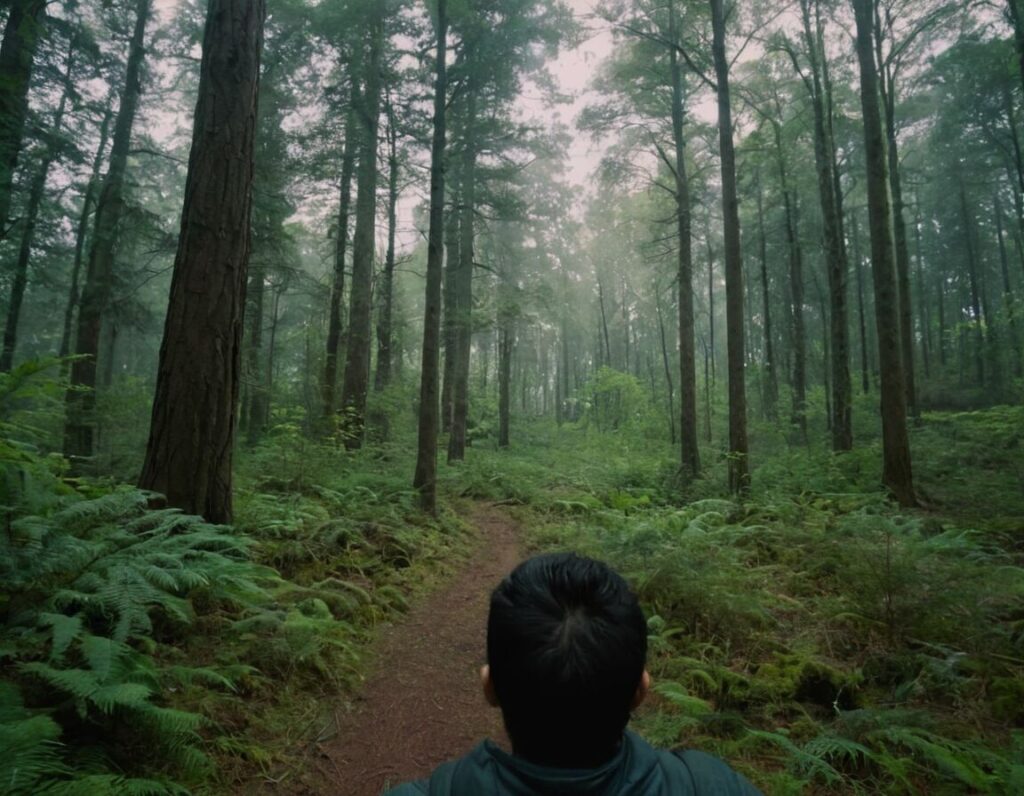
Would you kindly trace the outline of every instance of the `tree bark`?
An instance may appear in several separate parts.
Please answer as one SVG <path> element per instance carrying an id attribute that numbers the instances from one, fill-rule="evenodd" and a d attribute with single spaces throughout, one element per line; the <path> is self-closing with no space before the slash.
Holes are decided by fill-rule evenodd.
<path id="1" fill-rule="evenodd" d="M 907 429 L 906 390 L 902 364 L 897 287 L 885 139 L 881 115 L 879 83 L 872 44 L 873 30 L 873 0 L 853 0 L 857 28 L 856 45 L 859 66 L 864 130 L 876 319 L 881 377 L 881 407 L 883 434 L 883 482 L 902 506 L 916 506 L 909 441 Z"/>
<path id="2" fill-rule="evenodd" d="M 819 198 L 821 208 L 829 290 L 831 361 L 831 415 L 829 419 L 833 450 L 844 451 L 853 449 L 851 396 L 852 388 L 849 364 L 849 336 L 846 298 L 848 265 L 840 215 L 837 203 L 835 149 L 831 136 L 832 127 L 824 82 L 825 57 L 820 26 L 812 27 L 809 0 L 800 0 L 804 34 L 811 70 L 807 88 L 811 98 L 814 118 L 814 146 Z"/>
<path id="3" fill-rule="evenodd" d="M 46 18 L 46 0 L 12 0 L 0 49 L 0 108 L 0 240 L 4 239 L 10 230 L 8 225 L 14 177 L 20 152 L 25 122 L 28 112 L 28 94 L 35 57 L 42 36 Z"/>
<path id="4" fill-rule="evenodd" d="M 356 106 L 358 102 L 358 75 L 353 74 L 350 106 L 347 113 L 345 129 L 345 138 L 341 169 L 338 218 L 335 245 L 335 264 L 331 288 L 324 374 L 322 389 L 322 413 L 328 429 L 332 428 L 336 409 L 335 398 L 337 382 L 338 357 L 343 325 L 342 311 L 345 283 L 345 261 L 347 249 L 351 206 L 352 180 L 355 168 L 358 135 L 357 129 Z"/>
<path id="5" fill-rule="evenodd" d="M 459 221 L 460 217 L 459 202 L 454 190 L 452 190 L 452 202 L 444 232 L 446 257 L 444 267 L 443 304 L 444 357 L 443 370 L 443 382 L 441 395 L 442 417 L 442 431 L 446 433 L 450 432 L 453 413 L 453 403 L 455 372 L 457 357 L 457 275 L 460 261 L 459 250 Z M 449 171 L 448 185 L 454 188 L 457 182 L 455 174 Z"/>
<path id="6" fill-rule="evenodd" d="M 421 508 L 428 513 L 436 513 L 437 444 L 439 420 L 439 373 L 442 269 L 444 257 L 444 217 L 447 84 L 447 35 L 448 29 L 447 0 L 438 0 L 435 24 L 437 35 L 437 49 L 431 160 L 431 176 L 427 266 L 419 412 L 417 462 L 413 485 L 419 492 Z"/>
<path id="7" fill-rule="evenodd" d="M 745 377 L 745 344 L 743 334 L 743 271 L 736 174 L 736 163 L 729 80 L 729 64 L 725 49 L 725 17 L 724 0 L 710 0 L 713 30 L 713 55 L 717 87 L 718 120 L 721 164 L 725 257 L 729 414 L 729 490 L 737 494 L 747 493 L 750 486 L 747 431 Z"/>
<path id="8" fill-rule="evenodd" d="M 474 233 L 476 164 L 476 130 L 477 98 L 474 87 L 470 87 L 467 99 L 465 134 L 466 142 L 461 165 L 461 201 L 459 217 L 459 258 L 455 281 L 455 353 L 452 398 L 452 417 L 448 450 L 448 461 L 462 461 L 465 455 L 468 414 L 468 398 L 470 361 L 472 337 L 472 291 L 475 237 Z"/>
<path id="9" fill-rule="evenodd" d="M 232 521 L 232 459 L 241 370 L 241 347 L 247 270 L 251 233 L 250 223 L 260 59 L 265 11 L 264 0 L 211 0 L 205 26 L 199 88 L 179 241 L 160 356 L 150 432 L 140 487 L 166 494 L 169 504 L 218 524 Z"/>
<path id="10" fill-rule="evenodd" d="M 78 318 L 75 351 L 80 358 L 73 363 L 71 371 L 71 387 L 66 396 L 67 411 L 64 440 L 64 453 L 74 463 L 92 457 L 94 445 L 94 419 L 96 377 L 103 316 L 108 306 L 112 289 L 115 252 L 124 205 L 123 195 L 132 130 L 141 92 L 141 71 L 145 53 L 144 43 L 145 31 L 151 12 L 152 0 L 137 0 L 136 18 L 127 61 L 125 82 L 113 135 L 109 165 L 98 200 L 95 224 Z"/>
<path id="11" fill-rule="evenodd" d="M 856 214 L 852 218 L 851 233 L 854 249 L 854 265 L 858 295 L 858 316 L 861 353 L 861 368 L 862 391 L 866 396 L 870 390 L 869 361 L 869 349 L 867 333 L 863 271 L 863 261 L 860 253 L 859 230 Z"/>
<path id="12" fill-rule="evenodd" d="M 388 124 L 388 159 L 389 171 L 387 215 L 388 219 L 386 256 L 379 293 L 380 304 L 377 329 L 377 358 L 375 376 L 375 389 L 380 392 L 390 384 L 392 372 L 393 312 L 393 289 L 396 264 L 397 208 L 399 196 L 399 159 L 398 154 L 396 121 L 394 109 L 389 98 L 387 105 Z"/>
<path id="13" fill-rule="evenodd" d="M 378 176 L 377 152 L 382 85 L 381 69 L 384 45 L 384 10 L 378 7 L 371 23 L 369 57 L 361 101 L 357 109 L 360 126 L 360 147 L 351 290 L 350 295 L 348 341 L 341 402 L 343 414 L 342 423 L 344 444 L 348 450 L 362 447 L 365 429 L 366 404 L 369 384 L 372 323 L 372 291 L 376 214 L 376 195 Z"/>
<path id="14" fill-rule="evenodd" d="M 685 151 L 683 77 L 677 49 L 673 46 L 670 50 L 670 61 L 672 85 L 672 124 L 675 153 L 676 213 L 678 237 L 678 314 L 680 357 L 680 398 L 679 433 L 682 475 L 685 482 L 690 482 L 699 474 L 700 466 L 697 420 L 695 340 L 695 318 L 693 296 L 693 259 L 691 198 Z M 675 0 L 670 5 L 670 34 L 674 46 L 677 33 Z M 672 385 L 666 369 L 669 384 L 670 402 L 672 398 Z M 661 321 L 659 303 L 659 326 Z"/>
<path id="15" fill-rule="evenodd" d="M 767 241 L 764 220 L 763 193 L 759 175 L 757 185 L 757 207 L 759 230 L 759 243 L 760 277 L 762 291 L 765 374 L 764 403 L 765 415 L 768 420 L 774 421 L 778 420 L 778 381 L 775 357 L 769 285 L 767 247 Z"/>
<path id="16" fill-rule="evenodd" d="M 985 346 L 985 314 L 980 295 L 977 257 L 975 248 L 973 219 L 970 212 L 964 182 L 961 174 L 959 188 L 961 217 L 970 289 L 971 307 L 972 314 L 971 323 L 974 329 L 975 345 L 974 355 L 976 371 L 977 383 L 981 387 L 985 382 L 984 352 Z"/>

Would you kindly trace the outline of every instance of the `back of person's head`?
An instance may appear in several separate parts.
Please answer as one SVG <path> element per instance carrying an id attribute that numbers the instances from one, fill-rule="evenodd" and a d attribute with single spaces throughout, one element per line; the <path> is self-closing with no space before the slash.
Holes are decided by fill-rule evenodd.
<path id="1" fill-rule="evenodd" d="M 519 565 L 492 593 L 487 634 L 487 652 L 491 679 L 515 753 L 542 765 L 582 768 L 596 766 L 611 757 L 620 742 L 643 675 L 647 648 L 646 623 L 638 601 L 623 578 L 603 563 L 571 553 L 537 556 Z"/>

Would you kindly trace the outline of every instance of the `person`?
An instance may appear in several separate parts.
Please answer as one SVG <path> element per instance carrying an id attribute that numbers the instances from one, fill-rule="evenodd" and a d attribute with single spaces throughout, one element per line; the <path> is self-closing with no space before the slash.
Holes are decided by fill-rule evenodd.
<path id="1" fill-rule="evenodd" d="M 631 712 L 644 700 L 652 682 L 646 670 L 647 625 L 638 600 L 623 578 L 602 562 L 571 553 L 539 555 L 520 564 L 492 592 L 487 630 L 487 664 L 481 670 L 484 695 L 491 705 L 500 708 L 512 749 L 511 755 L 489 740 L 482 742 L 466 756 L 439 766 L 428 779 L 402 785 L 390 791 L 387 796 L 550 796 L 568 794 L 593 794 L 597 796 L 756 796 L 761 792 L 722 761 L 696 750 L 671 752 L 657 749 L 626 728 Z"/>

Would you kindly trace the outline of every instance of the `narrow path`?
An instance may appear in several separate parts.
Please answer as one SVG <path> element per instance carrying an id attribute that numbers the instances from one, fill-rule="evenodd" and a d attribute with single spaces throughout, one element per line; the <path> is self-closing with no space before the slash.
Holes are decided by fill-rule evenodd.
<path id="1" fill-rule="evenodd" d="M 468 751 L 483 737 L 505 740 L 499 713 L 487 705 L 481 693 L 478 671 L 485 657 L 485 626 L 490 590 L 520 561 L 521 553 L 516 525 L 507 515 L 492 507 L 480 506 L 468 518 L 480 532 L 480 547 L 453 581 L 413 609 L 403 621 L 384 632 L 375 646 L 376 668 L 357 699 L 352 712 L 341 718 L 338 735 L 323 745 L 317 785 L 308 792 L 341 796 L 377 796 L 384 788 L 426 775 L 438 764 Z"/>

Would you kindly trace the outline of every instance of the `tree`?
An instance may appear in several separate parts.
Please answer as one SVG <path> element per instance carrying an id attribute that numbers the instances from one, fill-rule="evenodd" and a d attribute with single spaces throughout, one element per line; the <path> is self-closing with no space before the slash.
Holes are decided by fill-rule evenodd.
<path id="1" fill-rule="evenodd" d="M 441 286 L 444 255 L 444 219 L 447 93 L 447 45 L 448 27 L 447 0 L 437 0 L 434 23 L 437 43 L 436 74 L 434 95 L 427 267 L 419 408 L 417 463 L 412 486 L 419 491 L 421 508 L 430 514 L 436 511 L 437 444 L 440 415 L 439 403 L 441 312 Z"/>
<path id="2" fill-rule="evenodd" d="M 75 347 L 76 360 L 71 369 L 71 386 L 66 397 L 67 414 L 65 427 L 64 452 L 74 463 L 92 457 L 94 450 L 94 417 L 96 377 L 103 318 L 109 303 L 113 285 L 116 247 L 121 219 L 124 213 L 124 192 L 132 131 L 142 89 L 141 75 L 145 52 L 144 42 L 146 27 L 152 11 L 152 0 L 137 0 L 134 27 L 130 43 L 123 90 L 113 134 L 109 164 L 97 202 L 94 229 L 78 317 Z"/>
<path id="3" fill-rule="evenodd" d="M 366 404 L 369 385 L 372 324 L 372 290 L 376 219 L 376 196 L 378 177 L 377 151 L 379 140 L 379 122 L 382 92 L 381 70 L 385 40 L 384 6 L 378 4 L 368 22 L 368 56 L 364 83 L 357 108 L 360 149 L 357 182 L 356 223 L 353 244 L 353 265 L 349 309 L 348 343 L 341 400 L 345 446 L 349 449 L 361 448 L 364 437 Z"/>
<path id="4" fill-rule="evenodd" d="M 232 464 L 236 410 L 240 386 L 242 321 L 249 252 L 255 129 L 265 5 L 262 0 L 251 0 L 239 6 L 229 0 L 211 0 L 205 27 L 199 89 L 180 234 L 160 355 L 150 434 L 139 486 L 165 494 L 170 504 L 220 524 L 232 520 Z"/>
<path id="5" fill-rule="evenodd" d="M 28 94 L 36 52 L 43 33 L 46 20 L 46 0 L 12 0 L 0 48 L 0 110 L 0 241 L 9 233 L 8 224 L 13 182 L 21 149 L 21 142 L 28 109 Z"/>
<path id="6" fill-rule="evenodd" d="M 907 422 L 907 408 L 901 349 L 898 300 L 892 230 L 892 208 L 890 204 L 888 166 L 881 108 L 879 82 L 874 49 L 874 0 L 853 0 L 856 23 L 856 45 L 860 75 L 873 273 L 881 385 L 881 407 L 883 438 L 883 482 L 902 506 L 916 505 Z"/>
<path id="7" fill-rule="evenodd" d="M 729 78 L 729 63 L 725 50 L 726 18 L 724 0 L 710 0 L 713 35 L 712 49 L 719 119 L 719 134 L 721 166 L 726 282 L 727 347 L 729 386 L 729 486 L 731 491 L 741 493 L 749 490 L 749 474 L 745 380 L 745 352 L 743 323 L 744 315 L 743 272 L 736 172 L 736 161 Z"/>

